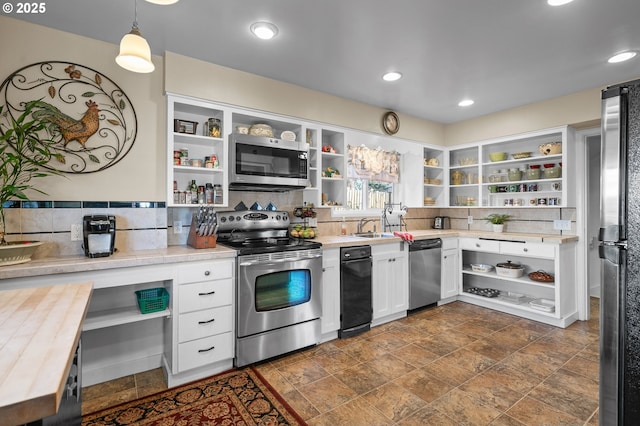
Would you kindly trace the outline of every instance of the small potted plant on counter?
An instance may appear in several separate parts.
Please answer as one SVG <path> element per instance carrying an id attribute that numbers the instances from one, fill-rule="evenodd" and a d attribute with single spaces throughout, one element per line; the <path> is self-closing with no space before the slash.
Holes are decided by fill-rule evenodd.
<path id="1" fill-rule="evenodd" d="M 504 223 L 510 219 L 511 215 L 507 214 L 503 214 L 493 213 L 484 218 L 483 219 L 492 224 L 493 230 L 495 232 L 503 232 L 504 228 Z"/>
<path id="2" fill-rule="evenodd" d="M 59 171 L 43 168 L 51 159 L 58 156 L 50 149 L 56 142 L 51 139 L 46 121 L 40 118 L 34 118 L 31 113 L 38 108 L 40 100 L 27 102 L 23 111 L 15 118 L 0 105 L 0 117 L 6 119 L 0 125 L 0 266 L 5 265 L 26 262 L 40 243 L 28 241 L 8 243 L 5 239 L 6 225 L 4 208 L 6 203 L 11 200 L 30 200 L 24 191 L 30 190 L 45 194 L 34 186 L 34 179 L 51 175 L 58 175 Z"/>

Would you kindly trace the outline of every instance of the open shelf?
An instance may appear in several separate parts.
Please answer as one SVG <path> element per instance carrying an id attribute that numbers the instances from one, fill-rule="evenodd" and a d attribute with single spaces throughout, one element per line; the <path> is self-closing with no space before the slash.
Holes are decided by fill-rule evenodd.
<path id="1" fill-rule="evenodd" d="M 499 279 L 503 281 L 509 281 L 517 283 L 548 288 L 553 288 L 555 287 L 554 283 L 546 283 L 542 282 L 534 281 L 525 276 L 517 278 L 506 277 L 499 275 L 494 271 L 488 272 L 477 272 L 468 267 L 463 267 L 463 274 L 473 275 L 478 276 L 490 278 Z"/>
<path id="2" fill-rule="evenodd" d="M 171 312 L 169 308 L 162 311 L 145 314 L 142 314 L 137 306 L 129 306 L 88 313 L 83 324 L 83 331 L 89 331 L 114 326 L 148 320 L 163 317 L 171 317 Z"/>

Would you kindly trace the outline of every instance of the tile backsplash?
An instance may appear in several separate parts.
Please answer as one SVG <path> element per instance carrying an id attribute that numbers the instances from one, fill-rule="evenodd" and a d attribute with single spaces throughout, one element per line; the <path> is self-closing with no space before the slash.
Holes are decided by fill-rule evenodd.
<path id="1" fill-rule="evenodd" d="M 118 251 L 127 251 L 163 248 L 167 247 L 167 210 L 164 202 L 148 202 L 134 201 L 130 202 L 112 201 L 97 202 L 67 201 L 49 201 L 45 202 L 27 201 L 13 201 L 5 204 L 6 234 L 7 241 L 34 240 L 47 242 L 34 253 L 34 258 L 83 254 L 83 241 L 71 241 L 71 225 L 83 225 L 83 216 L 93 214 L 110 214 L 116 216 L 116 233 L 115 246 Z"/>
<path id="2" fill-rule="evenodd" d="M 119 201 L 89 202 L 75 201 L 49 201 L 45 202 L 14 201 L 6 203 L 7 241 L 32 240 L 49 242 L 37 250 L 34 258 L 83 254 L 82 241 L 71 241 L 71 225 L 82 225 L 83 216 L 91 214 L 111 214 L 116 216 L 116 250 L 124 252 L 139 250 L 164 248 L 168 246 L 186 244 L 191 218 L 198 208 L 167 208 L 165 202 Z M 493 212 L 508 213 L 512 215 L 505 227 L 505 232 L 537 233 L 574 235 L 576 231 L 576 208 L 520 208 L 516 209 L 466 208 L 409 208 L 404 220 L 408 231 L 431 228 L 435 216 L 450 216 L 452 229 L 491 231 L 491 226 L 482 218 Z M 302 191 L 280 192 L 230 192 L 229 206 L 223 210 L 231 210 L 241 201 L 249 208 L 255 201 L 264 206 L 272 202 L 279 210 L 292 212 L 294 208 L 302 205 Z M 317 208 L 317 228 L 320 235 L 340 235 L 342 218 L 332 216 L 330 208 Z M 554 220 L 570 220 L 571 231 L 554 230 Z M 360 217 L 345 218 L 348 233 L 355 233 Z M 371 217 L 378 220 L 365 226 L 365 231 L 372 230 L 375 224 L 377 231 L 383 231 L 379 217 Z"/>

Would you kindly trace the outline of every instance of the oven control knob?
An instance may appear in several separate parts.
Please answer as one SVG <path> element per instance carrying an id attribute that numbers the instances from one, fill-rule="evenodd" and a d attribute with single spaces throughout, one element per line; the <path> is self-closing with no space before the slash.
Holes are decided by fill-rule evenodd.
<path id="1" fill-rule="evenodd" d="M 224 223 L 225 221 L 226 223 L 227 218 L 225 216 L 221 216 L 220 221 Z"/>
<path id="2" fill-rule="evenodd" d="M 236 216 L 236 220 L 239 221 L 241 220 L 241 217 L 240 216 Z"/>
<path id="3" fill-rule="evenodd" d="M 233 216 L 229 216 L 229 221 L 234 221 L 235 218 Z"/>
<path id="4" fill-rule="evenodd" d="M 281 219 L 280 215 L 276 215 L 276 220 L 280 220 Z"/>

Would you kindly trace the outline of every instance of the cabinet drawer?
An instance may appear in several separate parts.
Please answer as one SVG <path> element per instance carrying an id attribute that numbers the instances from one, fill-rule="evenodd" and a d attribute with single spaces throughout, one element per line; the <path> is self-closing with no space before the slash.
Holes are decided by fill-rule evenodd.
<path id="1" fill-rule="evenodd" d="M 443 238 L 442 241 L 442 250 L 451 249 L 456 249 L 458 246 L 458 242 L 457 238 Z"/>
<path id="2" fill-rule="evenodd" d="M 178 269 L 178 280 L 180 284 L 190 283 L 217 279 L 232 278 L 234 262 L 229 260 L 223 261 L 195 262 L 179 266 Z"/>
<path id="3" fill-rule="evenodd" d="M 461 238 L 459 241 L 460 248 L 463 250 L 470 250 L 488 252 L 492 252 L 499 253 L 500 249 L 500 241 L 495 241 L 483 240 L 471 238 Z"/>
<path id="4" fill-rule="evenodd" d="M 224 360 L 233 358 L 234 354 L 234 346 L 233 333 L 229 332 L 180 344 L 178 346 L 178 369 L 180 372 L 194 368 Z"/>
<path id="5" fill-rule="evenodd" d="M 178 310 L 181 314 L 187 312 L 211 308 L 228 305 L 232 304 L 232 291 L 233 287 L 231 278 L 217 281 L 210 281 L 178 286 Z"/>
<path id="6" fill-rule="evenodd" d="M 500 245 L 501 253 L 508 254 L 551 259 L 555 258 L 555 246 L 551 244 L 522 243 L 506 242 L 501 242 Z"/>
<path id="7" fill-rule="evenodd" d="M 231 304 L 227 306 L 210 309 L 179 315 L 178 334 L 180 343 L 205 337 L 227 332 L 232 331 L 233 313 Z"/>

